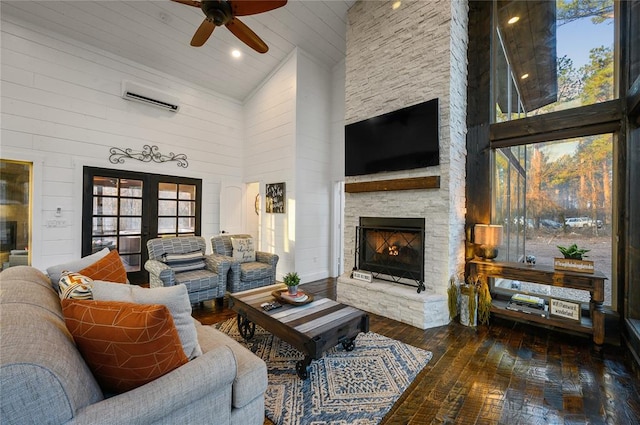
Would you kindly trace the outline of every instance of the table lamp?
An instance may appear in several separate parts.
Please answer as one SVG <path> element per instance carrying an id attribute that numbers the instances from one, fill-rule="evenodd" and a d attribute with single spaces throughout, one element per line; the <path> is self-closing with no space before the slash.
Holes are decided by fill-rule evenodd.
<path id="1" fill-rule="evenodd" d="M 503 227 L 499 225 L 476 224 L 474 227 L 474 243 L 479 245 L 478 255 L 487 260 L 492 260 L 497 257 L 498 253 L 497 247 L 502 244 Z"/>

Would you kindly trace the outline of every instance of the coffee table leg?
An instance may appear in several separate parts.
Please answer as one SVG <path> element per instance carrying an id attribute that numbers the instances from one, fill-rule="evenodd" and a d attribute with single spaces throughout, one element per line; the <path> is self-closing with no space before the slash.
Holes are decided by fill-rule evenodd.
<path id="1" fill-rule="evenodd" d="M 255 330 L 255 323 L 251 322 L 244 314 L 238 313 L 237 318 L 237 324 L 240 335 L 246 340 L 250 339 L 254 336 Z"/>
<path id="2" fill-rule="evenodd" d="M 346 351 L 353 351 L 355 347 L 355 338 L 346 338 L 340 341 L 343 347 Z"/>
<path id="3" fill-rule="evenodd" d="M 312 361 L 311 357 L 307 356 L 305 356 L 304 360 L 300 360 L 296 362 L 296 371 L 300 379 L 305 380 L 308 378 L 308 368 Z"/>

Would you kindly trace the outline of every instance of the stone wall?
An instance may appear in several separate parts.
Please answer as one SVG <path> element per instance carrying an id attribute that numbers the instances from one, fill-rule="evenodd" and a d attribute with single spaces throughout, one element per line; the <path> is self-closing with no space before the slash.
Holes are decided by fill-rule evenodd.
<path id="1" fill-rule="evenodd" d="M 449 277 L 462 271 L 464 263 L 464 207 L 466 115 L 466 93 L 467 3 L 459 0 L 438 0 L 434 1 L 403 1 L 400 9 L 392 10 L 390 3 L 359 1 L 349 10 L 347 38 L 345 119 L 347 124 L 439 97 L 440 111 L 440 166 L 421 169 L 346 178 L 346 183 L 439 175 L 441 180 L 440 189 L 412 190 L 360 193 L 346 193 L 345 198 L 344 242 L 345 271 L 350 271 L 354 265 L 355 230 L 360 216 L 399 217 L 424 217 L 426 221 L 425 250 L 425 283 L 428 294 L 445 295 Z"/>

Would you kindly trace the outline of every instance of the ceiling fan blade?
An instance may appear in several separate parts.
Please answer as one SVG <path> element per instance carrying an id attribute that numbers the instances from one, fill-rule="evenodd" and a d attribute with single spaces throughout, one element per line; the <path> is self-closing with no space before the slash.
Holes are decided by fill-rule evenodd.
<path id="1" fill-rule="evenodd" d="M 268 51 L 268 47 L 261 38 L 256 35 L 250 28 L 236 18 L 233 18 L 226 26 L 233 34 L 250 47 L 260 53 L 265 53 Z"/>
<path id="2" fill-rule="evenodd" d="M 227 2 L 231 5 L 232 11 L 234 16 L 246 16 L 266 12 L 286 5 L 287 0 L 230 0 Z"/>
<path id="3" fill-rule="evenodd" d="M 202 3 L 200 1 L 190 0 L 170 0 L 172 1 L 183 4 L 199 8 L 201 8 Z"/>
<path id="4" fill-rule="evenodd" d="M 192 39 L 190 44 L 195 47 L 199 47 L 203 45 L 208 39 L 211 35 L 215 28 L 215 24 L 207 19 L 205 19 L 197 30 Z"/>

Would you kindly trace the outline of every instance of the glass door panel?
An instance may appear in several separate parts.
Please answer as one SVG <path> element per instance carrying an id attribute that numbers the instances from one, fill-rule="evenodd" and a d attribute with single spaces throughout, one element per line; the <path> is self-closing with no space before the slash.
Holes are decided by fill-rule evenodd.
<path id="1" fill-rule="evenodd" d="M 143 182 L 139 180 L 102 176 L 93 176 L 93 200 L 91 245 L 91 253 L 96 252 L 106 247 L 110 249 L 117 249 L 128 273 L 141 272 L 141 261 L 142 209 Z"/>
<path id="2" fill-rule="evenodd" d="M 148 257 L 146 246 L 148 240 L 157 237 L 195 235 L 200 233 L 200 222 L 201 200 L 197 198 L 202 186 L 201 180 L 181 177 L 105 169 L 85 167 L 83 209 L 83 221 L 82 254 L 86 255 L 104 248 L 117 249 L 127 270 L 129 280 L 133 283 L 141 283 L 148 282 L 148 276 L 143 266 Z"/>
<path id="3" fill-rule="evenodd" d="M 158 184 L 158 234 L 164 237 L 196 234 L 196 214 L 198 210 L 197 197 L 197 189 L 196 185 L 188 184 L 173 184 L 162 182 Z"/>

